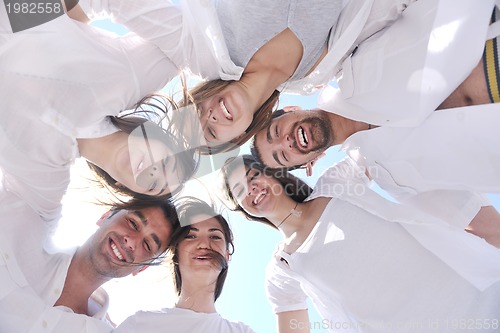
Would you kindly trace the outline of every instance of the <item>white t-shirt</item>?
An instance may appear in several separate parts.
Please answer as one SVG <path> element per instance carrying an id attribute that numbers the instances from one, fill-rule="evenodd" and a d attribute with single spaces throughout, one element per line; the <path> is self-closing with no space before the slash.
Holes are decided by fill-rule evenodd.
<path id="1" fill-rule="evenodd" d="M 483 291 L 478 290 L 433 254 L 420 245 L 399 223 L 386 221 L 348 202 L 333 198 L 328 204 L 318 222 L 308 237 L 295 253 L 289 255 L 278 249 L 267 269 L 267 293 L 275 312 L 280 312 L 308 308 L 304 300 L 309 296 L 324 320 L 324 327 L 333 332 L 442 332 L 451 332 L 453 323 L 460 320 L 472 321 L 478 318 L 498 319 L 500 288 L 500 281 Z M 484 331 L 496 332 L 498 327 Z M 286 259 L 287 264 L 279 259 Z"/>
<path id="2" fill-rule="evenodd" d="M 75 250 L 73 249 L 63 252 L 55 252 L 50 242 L 50 235 L 57 221 L 46 222 L 21 199 L 11 192 L 0 191 L 0 224 L 2 231 L 0 235 L 0 299 L 0 332 L 55 332 L 59 333 L 76 332 L 88 333 L 105 332 L 110 332 L 112 328 L 106 321 L 106 316 L 109 300 L 107 293 L 99 288 L 88 303 L 92 306 L 92 316 L 75 314 L 69 309 L 65 307 L 52 307 L 60 296 L 64 286 L 68 269 Z"/>
<path id="3" fill-rule="evenodd" d="M 186 309 L 174 308 L 168 308 L 155 312 L 151 312 L 141 311 L 128 318 L 113 331 L 117 333 L 136 332 L 150 333 L 168 330 L 180 333 L 204 333 L 208 332 L 227 333 L 255 333 L 252 329 L 243 323 L 230 321 L 221 317 L 218 313 L 201 313 Z"/>

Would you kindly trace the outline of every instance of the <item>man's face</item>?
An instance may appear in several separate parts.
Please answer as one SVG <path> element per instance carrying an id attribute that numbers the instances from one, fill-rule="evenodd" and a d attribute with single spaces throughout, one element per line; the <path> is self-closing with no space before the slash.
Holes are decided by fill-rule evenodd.
<path id="1" fill-rule="evenodd" d="M 145 209 L 134 211 L 122 210 L 112 213 L 105 219 L 98 230 L 89 240 L 89 245 L 85 247 L 88 251 L 88 258 L 97 273 L 107 278 L 113 278 L 122 277 L 138 271 L 147 263 L 165 251 L 172 232 L 172 227 L 165 217 L 161 209 L 157 207 L 151 207 Z"/>
<path id="2" fill-rule="evenodd" d="M 278 168 L 298 166 L 302 165 L 312 160 L 317 157 L 330 146 L 333 140 L 330 121 L 323 111 L 319 110 L 297 110 L 295 111 L 287 112 L 271 121 L 269 127 L 258 132 L 255 137 L 255 143 L 260 153 L 262 161 L 264 164 L 272 168 Z"/>

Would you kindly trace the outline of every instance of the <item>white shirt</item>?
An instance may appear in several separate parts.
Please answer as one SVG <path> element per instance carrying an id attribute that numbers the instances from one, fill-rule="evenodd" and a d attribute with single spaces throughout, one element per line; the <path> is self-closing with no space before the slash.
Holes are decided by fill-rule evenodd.
<path id="1" fill-rule="evenodd" d="M 131 0 L 81 0 L 80 5 L 90 18 L 97 18 L 112 14 L 112 19 L 119 23 L 123 24 L 132 31 L 159 46 L 175 64 L 181 67 L 188 67 L 194 73 L 208 79 L 239 80 L 244 68 L 235 64 L 229 55 L 214 5 L 211 0 L 196 0 L 182 1 L 182 17 L 172 16 L 173 6 L 169 1 L 161 0 L 150 0 L 138 2 Z M 360 8 L 353 8 L 351 12 L 359 13 L 359 18 L 353 21 L 351 16 L 344 19 L 343 24 L 345 36 L 337 47 L 335 43 L 339 37 L 332 33 L 328 41 L 328 53 L 316 68 L 307 77 L 297 80 L 289 80 L 278 89 L 288 93 L 309 94 L 323 87 L 335 77 L 335 66 L 343 55 L 351 49 L 361 29 L 368 20 L 373 23 L 365 28 L 372 33 L 391 23 L 400 16 L 402 4 L 412 3 L 415 0 L 369 0 Z M 179 37 L 176 45 L 172 45 L 172 35 Z M 343 20 L 341 14 L 339 20 Z M 353 3 L 358 1 L 349 1 Z"/>
<path id="2" fill-rule="evenodd" d="M 60 296 L 63 289 L 67 273 L 74 251 L 56 252 L 50 242 L 50 233 L 56 221 L 46 222 L 21 199 L 11 192 L 0 191 L 0 214 L 3 218 L 0 222 L 2 230 L 0 237 L 0 290 L 0 332 L 58 332 L 62 333 L 71 332 L 110 332 L 112 328 L 105 320 L 107 309 L 109 303 L 108 296 L 101 288 L 96 291 L 95 300 L 89 299 L 89 305 L 93 304 L 95 309 L 93 317 L 75 314 L 69 309 L 65 307 L 52 307 Z"/>
<path id="3" fill-rule="evenodd" d="M 498 172 L 500 165 L 498 126 L 500 119 L 499 106 L 494 103 L 475 107 L 466 107 L 437 111 L 430 115 L 420 126 L 413 128 L 398 128 L 385 126 L 356 133 L 347 139 L 342 147 L 359 165 L 368 169 L 370 177 L 399 200 L 403 201 L 421 193 L 442 189 L 465 191 L 477 191 L 487 193 L 500 192 L 500 176 Z"/>
<path id="4" fill-rule="evenodd" d="M 497 250 L 472 236 L 458 240 L 450 229 L 422 219 L 425 215 L 390 202 L 382 198 L 374 199 L 377 194 L 355 182 L 354 173 L 350 182 L 345 182 L 346 176 L 338 173 L 356 172 L 356 169 L 332 167 L 321 177 L 311 197 L 324 196 L 338 196 L 328 203 L 318 222 L 302 245 L 291 256 L 278 248 L 267 269 L 267 294 L 275 312 L 291 311 L 308 308 L 304 300 L 310 297 L 324 321 L 322 327 L 335 331 L 366 332 L 431 332 L 430 322 L 440 326 L 433 331 L 446 332 L 451 331 L 450 321 L 458 319 L 497 318 L 500 305 L 497 300 L 500 293 L 499 272 L 484 272 L 490 282 L 479 290 L 476 283 L 482 284 L 482 278 L 468 279 L 457 271 L 457 266 L 450 261 L 462 261 L 462 265 L 487 266 L 499 261 Z M 423 234 L 432 237 L 435 231 L 439 245 L 433 248 L 427 247 L 421 242 Z M 483 248 L 490 251 L 488 256 L 483 256 L 481 249 L 472 256 L 462 257 L 463 252 L 474 252 L 473 248 Z M 450 251 L 449 261 L 437 255 L 436 250 L 443 252 Z M 466 250 L 454 252 L 461 247 Z M 369 199 L 371 204 L 364 204 Z"/>
<path id="5" fill-rule="evenodd" d="M 160 89 L 177 74 L 177 68 L 154 46 L 135 36 L 119 38 L 84 24 L 74 21 L 64 15 L 47 23 L 25 31 L 9 35 L 6 42 L 0 46 L 0 153 L 0 165 L 5 175 L 7 189 L 18 192 L 42 217 L 50 220 L 58 217 L 60 212 L 60 201 L 69 181 L 69 168 L 78 153 L 76 138 L 100 137 L 117 131 L 107 117 L 132 107 L 145 95 Z"/>
<path id="6" fill-rule="evenodd" d="M 165 308 L 160 311 L 154 312 L 141 311 L 128 318 L 113 331 L 117 333 L 137 332 L 152 333 L 166 330 L 167 328 L 178 333 L 203 333 L 207 332 L 228 333 L 255 333 L 252 329 L 243 323 L 230 321 L 221 317 L 218 313 L 201 313 L 186 309 L 176 308 Z"/>
<path id="7" fill-rule="evenodd" d="M 460 227 L 455 226 L 453 221 L 447 221 L 425 211 L 411 206 L 394 203 L 387 200 L 369 188 L 364 174 L 365 170 L 356 165 L 351 159 L 347 158 L 325 171 L 316 184 L 315 188 L 309 199 L 321 196 L 340 198 L 387 221 L 400 223 L 421 245 L 443 261 L 478 289 L 483 290 L 500 279 L 500 267 L 497 263 L 500 259 L 500 252 L 482 239 L 466 232 Z"/>
<path id="8" fill-rule="evenodd" d="M 351 135 L 341 147 L 361 168 L 367 170 L 370 178 L 397 200 L 417 208 L 461 228 L 468 225 L 482 206 L 490 205 L 488 199 L 479 193 L 500 192 L 500 179 L 497 171 L 500 165 L 500 156 L 497 148 L 500 143 L 498 138 L 496 125 L 500 120 L 497 103 L 435 111 L 417 127 L 383 126 Z M 328 104 L 324 110 L 337 114 L 350 107 L 341 99 L 337 99 L 337 103 Z"/>
<path id="9" fill-rule="evenodd" d="M 410 5 L 402 12 L 402 16 L 391 25 L 370 37 L 362 31 L 361 36 L 354 44 L 358 46 L 354 54 L 345 58 L 338 66 L 337 80 L 340 91 L 336 94 L 333 88 L 325 89 L 319 98 L 318 104 L 321 109 L 332 109 L 336 103 L 341 103 L 336 112 L 348 118 L 376 125 L 401 126 L 416 126 L 438 107 L 441 102 L 453 92 L 478 63 L 482 55 L 494 4 L 494 0 L 488 0 L 477 3 L 464 0 L 419 0 Z"/>

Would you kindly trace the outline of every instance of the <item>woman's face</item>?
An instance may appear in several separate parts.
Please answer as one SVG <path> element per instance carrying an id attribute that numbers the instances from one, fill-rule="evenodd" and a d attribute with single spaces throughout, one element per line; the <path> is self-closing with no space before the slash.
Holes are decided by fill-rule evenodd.
<path id="1" fill-rule="evenodd" d="M 217 145 L 228 142 L 244 134 L 252 122 L 254 114 L 259 106 L 249 94 L 247 90 L 240 81 L 230 83 L 223 91 L 199 103 L 201 124 L 204 132 L 204 136 L 209 146 Z"/>
<path id="2" fill-rule="evenodd" d="M 223 257 L 227 262 L 229 259 L 229 252 L 226 245 L 226 240 L 221 225 L 217 219 L 208 215 L 202 214 L 194 217 L 194 220 L 201 221 L 191 224 L 189 232 L 178 244 L 178 250 L 179 268 L 183 277 L 190 276 L 195 272 L 206 272 L 203 274 L 211 274 L 216 280 L 221 270 L 219 262 L 214 258 L 213 253 L 217 253 Z"/>
<path id="3" fill-rule="evenodd" d="M 268 218 L 277 208 L 282 201 L 283 195 L 285 195 L 283 187 L 281 183 L 273 177 L 265 175 L 258 170 L 240 165 L 228 176 L 228 183 L 232 194 L 240 206 L 250 215 L 258 217 L 264 217 Z"/>
<path id="4" fill-rule="evenodd" d="M 110 174 L 117 182 L 135 192 L 153 196 L 158 196 L 170 193 L 179 187 L 184 179 L 184 175 L 183 170 L 177 166 L 176 154 L 163 142 L 150 136 L 136 135 L 128 135 L 128 143 L 119 156 L 115 174 Z"/>

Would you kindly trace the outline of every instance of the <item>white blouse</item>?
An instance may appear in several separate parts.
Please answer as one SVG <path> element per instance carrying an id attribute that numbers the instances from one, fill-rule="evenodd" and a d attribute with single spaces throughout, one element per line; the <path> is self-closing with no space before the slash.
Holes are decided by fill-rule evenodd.
<path id="1" fill-rule="evenodd" d="M 5 186 L 23 197 L 38 212 L 46 219 L 57 218 L 60 212 L 60 201 L 69 181 L 69 168 L 78 153 L 76 138 L 100 137 L 117 131 L 107 117 L 132 107 L 145 95 L 160 89 L 177 74 L 177 67 L 171 62 L 154 46 L 135 36 L 119 38 L 84 24 L 71 20 L 65 15 L 47 23 L 28 30 L 9 35 L 0 47 L 0 166 L 5 176 Z M 1 22 L 6 32 L 8 22 Z"/>

